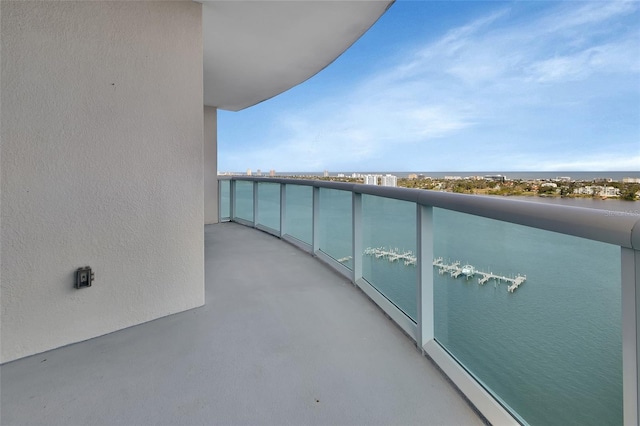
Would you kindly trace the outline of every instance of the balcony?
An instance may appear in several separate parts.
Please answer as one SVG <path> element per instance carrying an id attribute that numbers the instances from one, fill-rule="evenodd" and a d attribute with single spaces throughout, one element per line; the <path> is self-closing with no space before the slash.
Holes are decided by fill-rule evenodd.
<path id="1" fill-rule="evenodd" d="M 11 363 L 2 365 L 2 424 L 63 423 L 90 424 L 426 424 L 637 424 L 638 392 L 639 221 L 638 216 L 493 198 L 328 182 L 241 177 L 220 181 L 220 218 L 236 222 L 208 226 L 205 231 L 206 306 Z"/>
<path id="2" fill-rule="evenodd" d="M 484 423 L 433 364 L 421 355 L 411 340 L 349 281 L 306 253 L 265 233 L 232 222 L 205 227 L 206 306 L 100 337 L 2 365 L 2 424 L 331 424 L 480 424 Z"/>
<path id="3" fill-rule="evenodd" d="M 495 424 L 639 424 L 640 226 L 637 216 L 438 193 L 305 181 L 234 178 L 217 182 L 217 108 L 235 110 L 263 101 L 301 82 L 328 65 L 382 15 L 391 2 L 203 2 L 2 2 L 2 117 L 1 302 L 2 422 L 7 424 L 270 423 L 472 423 L 480 420 L 438 371 L 442 371 L 487 420 Z M 97 277 L 92 289 L 73 289 L 73 272 L 89 264 Z M 202 224 L 216 221 L 217 200 L 222 218 L 236 223 L 208 227 L 205 260 Z"/>

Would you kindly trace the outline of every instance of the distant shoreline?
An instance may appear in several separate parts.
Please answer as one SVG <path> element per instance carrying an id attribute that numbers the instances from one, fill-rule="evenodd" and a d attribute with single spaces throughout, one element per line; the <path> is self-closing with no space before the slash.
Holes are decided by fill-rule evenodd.
<path id="1" fill-rule="evenodd" d="M 367 174 L 358 172 L 333 174 L 326 171 L 321 174 L 277 173 L 272 169 L 267 176 L 256 169 L 255 175 L 248 169 L 246 173 L 222 173 L 220 175 L 314 179 L 365 184 L 374 179 L 374 184 L 447 192 L 477 195 L 516 196 L 532 198 L 565 199 L 581 199 L 633 201 L 640 201 L 640 172 L 623 171 L 619 172 L 513 172 L 509 175 L 502 173 L 475 172 L 471 174 L 459 172 L 440 172 L 429 175 L 425 173 L 391 173 L 379 172 Z M 385 180 L 390 175 L 390 181 Z"/>
<path id="2" fill-rule="evenodd" d="M 501 175 L 511 180 L 520 179 L 536 180 L 534 179 L 547 180 L 562 177 L 569 177 L 574 180 L 587 181 L 606 179 L 610 179 L 617 181 L 627 178 L 640 178 L 640 171 L 384 171 L 328 170 L 329 177 L 337 177 L 338 173 L 349 177 L 354 173 L 363 175 L 370 174 L 391 174 L 401 178 L 405 178 L 412 174 L 422 175 L 429 177 L 440 179 L 446 176 L 458 176 L 465 177 L 495 175 Z M 312 176 L 323 177 L 324 171 L 319 171 L 293 172 L 280 172 L 276 171 L 276 175 L 284 177 L 291 176 Z M 220 172 L 237 175 L 246 175 L 246 171 L 241 172 Z M 263 169 L 262 176 L 268 176 L 269 169 Z M 253 174 L 256 175 L 258 169 L 253 169 Z"/>

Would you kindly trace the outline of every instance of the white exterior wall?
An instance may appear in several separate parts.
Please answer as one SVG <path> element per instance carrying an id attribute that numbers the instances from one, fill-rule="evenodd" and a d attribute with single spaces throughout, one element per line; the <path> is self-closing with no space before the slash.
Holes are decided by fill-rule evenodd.
<path id="1" fill-rule="evenodd" d="M 204 108 L 204 176 L 205 224 L 214 224 L 219 222 L 218 203 L 218 189 L 217 166 L 217 108 L 206 106 Z"/>
<path id="2" fill-rule="evenodd" d="M 203 208 L 203 77 L 201 4 L 193 2 L 1 2 L 1 225 L 1 363 L 86 339 L 204 304 Z M 89 264 L 96 275 L 92 288 L 73 289 L 74 270 Z"/>

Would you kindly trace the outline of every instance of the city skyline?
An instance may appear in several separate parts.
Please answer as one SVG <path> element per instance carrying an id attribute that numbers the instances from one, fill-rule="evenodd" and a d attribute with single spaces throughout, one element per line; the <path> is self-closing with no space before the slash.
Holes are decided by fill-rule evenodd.
<path id="1" fill-rule="evenodd" d="M 219 111 L 219 170 L 244 170 L 248 167 L 288 171 L 305 170 L 523 170 L 638 170 L 640 163 L 640 37 L 638 2 L 397 2 L 354 46 L 318 75 L 277 97 L 238 113 Z"/>

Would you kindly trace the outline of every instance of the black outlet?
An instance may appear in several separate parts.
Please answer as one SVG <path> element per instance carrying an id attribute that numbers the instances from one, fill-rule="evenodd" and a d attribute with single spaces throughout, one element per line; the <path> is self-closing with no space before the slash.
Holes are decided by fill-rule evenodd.
<path id="1" fill-rule="evenodd" d="M 94 279 L 94 274 L 89 266 L 77 269 L 76 273 L 75 288 L 78 289 L 91 286 Z"/>

